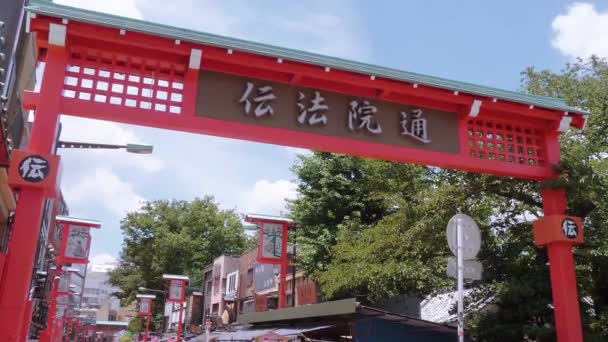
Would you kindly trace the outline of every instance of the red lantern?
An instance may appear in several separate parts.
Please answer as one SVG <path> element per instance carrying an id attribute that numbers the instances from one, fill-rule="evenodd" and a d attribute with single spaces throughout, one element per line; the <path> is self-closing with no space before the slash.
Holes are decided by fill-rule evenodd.
<path id="1" fill-rule="evenodd" d="M 287 270 L 289 263 L 287 255 L 287 241 L 288 229 L 294 223 L 291 219 L 273 216 L 248 214 L 245 219 L 246 222 L 258 224 L 259 228 L 258 256 L 256 261 L 260 263 L 277 264 L 281 266 L 279 289 L 279 308 L 286 308 L 286 291 L 285 287 Z"/>
<path id="2" fill-rule="evenodd" d="M 169 281 L 169 294 L 167 300 L 169 302 L 176 302 L 180 304 L 179 317 L 178 321 L 177 342 L 181 341 L 182 322 L 182 318 L 183 306 L 185 300 L 186 286 L 187 282 L 189 282 L 189 277 L 181 275 L 164 274 L 162 278 Z"/>
<path id="3" fill-rule="evenodd" d="M 61 237 L 59 244 L 59 252 L 57 256 L 57 260 L 59 264 L 72 263 L 77 263 L 84 264 L 88 263 L 89 252 L 91 240 L 90 231 L 91 228 L 100 228 L 101 224 L 97 221 L 81 219 L 63 216 L 56 216 L 57 230 L 56 234 Z"/>

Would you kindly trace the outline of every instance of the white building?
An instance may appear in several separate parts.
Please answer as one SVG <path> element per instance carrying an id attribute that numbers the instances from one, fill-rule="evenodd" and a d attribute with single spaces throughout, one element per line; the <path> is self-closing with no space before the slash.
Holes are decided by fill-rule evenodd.
<path id="1" fill-rule="evenodd" d="M 91 264 L 86 274 L 84 289 L 82 296 L 82 308 L 86 310 L 86 314 L 92 319 L 103 321 L 112 321 L 117 319 L 117 315 L 120 305 L 119 299 L 111 295 L 119 290 L 109 284 L 109 276 L 108 272 L 117 266 L 114 264 L 103 264 L 99 265 Z"/>

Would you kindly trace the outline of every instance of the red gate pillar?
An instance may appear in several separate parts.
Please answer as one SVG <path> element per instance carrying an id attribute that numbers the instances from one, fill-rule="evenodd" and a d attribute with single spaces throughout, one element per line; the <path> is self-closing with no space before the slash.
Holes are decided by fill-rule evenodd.
<path id="1" fill-rule="evenodd" d="M 546 246 L 548 254 L 556 331 L 558 342 L 577 342 L 582 341 L 582 330 L 575 269 L 572 249 L 573 245 L 583 242 L 582 222 L 580 218 L 565 216 L 567 205 L 565 189 L 546 189 L 542 191 L 544 217 L 534 222 L 534 241 L 537 246 Z M 557 165 L 561 160 L 558 131 L 547 138 L 547 158 L 549 163 Z M 568 236 L 564 230 L 564 224 L 568 220 L 579 227 L 576 236 Z"/>
<path id="2" fill-rule="evenodd" d="M 0 295 L 0 330 L 5 341 L 17 341 L 22 328 L 29 328 L 29 324 L 23 323 L 31 280 L 42 215 L 45 196 L 44 190 L 24 187 L 19 192 L 19 198 L 16 209 L 11 239 L 9 243 L 9 254 L 2 281 L 3 286 Z M 59 107 L 66 66 L 65 35 L 65 26 L 51 24 L 49 43 L 46 56 L 46 62 L 36 114 L 28 150 L 36 153 L 47 154 L 52 152 L 58 126 L 59 114 Z M 60 40 L 63 33 L 63 41 Z"/>
<path id="3" fill-rule="evenodd" d="M 554 238 L 546 238 L 546 244 L 549 260 L 556 331 L 558 341 L 576 342 L 583 341 L 579 303 L 574 261 L 572 250 L 573 244 L 582 242 L 582 223 L 576 233 L 580 235 L 576 241 L 565 238 Z M 548 189 L 543 191 L 544 218 L 556 217 L 560 219 L 551 222 L 547 222 L 550 226 L 535 223 L 535 241 L 539 244 L 539 238 L 542 233 L 538 231 L 542 229 L 546 233 L 551 230 L 555 232 L 562 233 L 563 220 L 568 218 L 565 216 L 566 206 L 566 198 L 564 189 Z M 577 219 L 572 217 L 573 221 Z"/>

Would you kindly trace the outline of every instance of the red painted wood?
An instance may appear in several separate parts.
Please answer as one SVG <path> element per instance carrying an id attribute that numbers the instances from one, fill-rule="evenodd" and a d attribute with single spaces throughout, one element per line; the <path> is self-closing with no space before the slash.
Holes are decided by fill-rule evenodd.
<path id="1" fill-rule="evenodd" d="M 9 258 L 2 283 L 3 285 L 0 295 L 0 330 L 7 341 L 14 341 L 18 340 L 20 329 L 30 325 L 24 322 L 25 306 L 29 292 L 31 279 L 45 196 L 43 191 L 31 188 L 25 188 L 20 191 L 12 234 L 9 246 Z M 61 101 L 61 89 L 65 67 L 65 50 L 61 47 L 52 46 L 47 53 L 47 64 L 41 86 L 42 91 L 29 145 L 29 150 L 43 154 L 51 153 L 55 140 L 58 124 L 59 113 L 58 109 Z"/>
<path id="2" fill-rule="evenodd" d="M 364 88 L 386 90 L 410 96 L 429 98 L 449 103 L 471 104 L 473 99 L 482 99 L 484 103 L 481 108 L 482 113 L 491 112 L 500 112 L 558 121 L 564 113 L 562 111 L 537 107 L 530 109 L 528 105 L 499 99 L 495 104 L 491 98 L 461 92 L 458 96 L 454 96 L 452 90 L 436 88 L 420 84 L 416 89 L 411 83 L 379 77 L 371 80 L 369 75 L 344 70 L 332 69 L 328 74 L 322 66 L 287 60 L 278 63 L 275 57 L 259 55 L 236 50 L 229 54 L 225 48 L 188 42 L 181 42 L 178 46 L 173 39 L 147 34 L 128 31 L 123 37 L 117 28 L 102 27 L 88 23 L 71 22 L 68 36 L 78 42 L 96 48 L 106 45 L 122 53 L 133 53 L 143 57 L 149 54 L 161 53 L 186 62 L 191 48 L 198 48 L 203 50 L 203 65 L 207 63 L 218 62 L 235 66 L 254 68 L 263 74 L 275 72 L 286 75 L 286 82 L 297 81 L 303 79 L 331 80 L 347 85 L 356 85 Z M 49 18 L 42 15 L 32 20 L 32 30 L 44 34 L 48 31 L 48 22 L 58 22 L 57 18 Z M 584 121 L 581 115 L 575 113 L 573 123 L 580 128 Z"/>
<path id="3" fill-rule="evenodd" d="M 259 126 L 194 116 L 190 112 L 180 115 L 156 113 L 145 110 L 128 108 L 93 102 L 90 103 L 72 99 L 64 99 L 60 108 L 62 113 L 69 115 L 166 129 L 274 144 L 290 146 L 381 159 L 458 169 L 475 172 L 534 179 L 544 179 L 550 175 L 551 169 L 531 166 L 493 162 L 486 160 L 471 158 L 463 155 L 429 151 L 330 136 L 323 136 L 304 132 Z"/>
<path id="4" fill-rule="evenodd" d="M 328 73 L 323 66 L 288 60 L 278 63 L 275 57 L 239 51 L 228 54 L 226 48 L 182 41 L 178 46 L 173 39 L 130 31 L 121 36 L 118 29 L 70 21 L 68 33 L 68 46 L 71 59 L 87 64 L 91 58 L 96 66 L 104 64 L 113 71 L 123 70 L 127 73 L 152 71 L 157 75 L 173 80 L 177 77 L 185 78 L 180 114 L 104 103 L 59 97 L 57 91 L 58 76 L 64 73 L 62 64 L 47 42 L 49 21 L 57 23 L 61 20 L 40 15 L 31 22 L 32 31 L 36 32 L 39 60 L 45 60 L 59 70 L 45 72 L 42 96 L 25 95 L 25 106 L 32 109 L 38 105 L 38 115 L 32 136 L 31 149 L 42 152 L 50 150 L 58 111 L 70 115 L 211 135 L 320 150 L 403 162 L 423 164 L 468 171 L 541 180 L 555 176 L 549 165 L 559 162 L 559 143 L 556 129 L 564 112 L 500 99 L 496 102 L 487 97 L 464 93 L 456 95 L 451 90 L 396 80 L 333 68 Z M 416 149 L 258 126 L 195 116 L 197 73 L 186 69 L 191 48 L 201 49 L 203 53 L 202 67 L 206 69 L 309 87 L 427 107 L 460 113 L 459 142 L 460 152 L 455 154 L 425 151 Z M 548 245 L 558 337 L 560 341 L 581 341 L 580 319 L 571 246 L 562 244 Z M 505 120 L 511 124 L 541 130 L 539 141 L 534 140 L 511 143 L 515 148 L 505 153 L 505 158 L 512 157 L 515 163 L 489 160 L 490 146 L 496 139 L 484 133 L 479 137 L 466 115 L 474 99 L 483 100 L 479 118 L 485 122 Z M 27 217 L 18 210 L 15 223 L 21 225 L 12 238 L 25 242 L 24 230 L 33 237 L 40 220 L 38 213 Z M 10 331 L 9 317 L 22 317 L 13 315 L 17 302 L 23 303 L 23 298 L 6 299 L 7 293 L 3 288 L 0 312 L 0 331 Z M 557 190 L 548 190 L 543 193 L 546 214 L 564 212 L 566 203 L 564 193 Z M 18 207 L 40 212 L 42 195 L 24 189 Z M 36 249 L 31 240 L 17 245 L 27 250 L 16 257 L 26 256 L 20 263 L 21 267 L 31 267 L 29 255 Z M 527 158 L 535 164 L 520 163 L 520 149 L 534 148 L 536 153 Z M 573 113 L 573 126 L 581 128 L 585 117 Z M 139 91 L 134 97 L 122 96 L 124 102 L 129 97 L 138 103 L 145 100 Z M 63 89 L 74 91 L 76 97 L 86 91 L 79 86 Z M 167 101 L 155 99 L 153 104 L 172 105 Z M 16 262 L 9 268 L 14 274 Z M 468 135 L 471 128 L 475 136 Z M 19 293 L 10 290 L 11 295 Z"/>

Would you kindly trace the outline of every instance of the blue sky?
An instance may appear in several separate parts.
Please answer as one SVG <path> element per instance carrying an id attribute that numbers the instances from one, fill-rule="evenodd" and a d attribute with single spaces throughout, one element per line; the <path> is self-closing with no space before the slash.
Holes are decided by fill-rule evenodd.
<path id="1" fill-rule="evenodd" d="M 576 56 L 587 56 L 593 53 L 608 57 L 608 2 L 538 1 L 381 1 L 313 0 L 297 2 L 278 1 L 142 0 L 58 0 L 63 4 L 299 49 L 421 73 L 513 90 L 520 88 L 520 71 L 529 66 L 557 71 Z M 250 212 L 277 214 L 284 210 L 284 199 L 296 196 L 291 168 L 300 150 L 290 148 L 65 117 L 63 139 L 107 143 L 149 143 L 155 146 L 154 154 L 145 156 L 109 151 L 62 150 L 64 169 L 62 185 L 72 215 L 103 221 L 102 229 L 94 233 L 91 253 L 94 262 L 101 262 L 118 256 L 121 246 L 120 221 L 126 211 L 136 209 L 142 201 L 158 199 L 190 199 L 207 195 L 213 195 L 223 208 L 234 208 L 243 213 Z"/>

